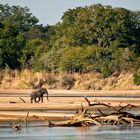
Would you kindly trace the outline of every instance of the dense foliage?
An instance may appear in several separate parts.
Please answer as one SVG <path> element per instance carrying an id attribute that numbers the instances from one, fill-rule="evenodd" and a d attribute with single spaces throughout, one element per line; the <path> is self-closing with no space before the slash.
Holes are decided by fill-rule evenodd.
<path id="1" fill-rule="evenodd" d="M 36 17 L 34 17 L 30 12 L 29 14 L 29 9 L 25 7 L 25 8 L 20 7 L 18 6 L 14 6 L 10 7 L 9 5 L 4 5 L 0 4 L 0 66 L 1 68 L 5 67 L 6 63 L 10 68 L 19 68 L 20 64 L 19 59 L 20 59 L 22 54 L 21 53 L 22 48 L 24 48 L 26 44 L 26 40 L 25 35 L 38 21 Z"/>
<path id="2" fill-rule="evenodd" d="M 58 72 L 62 71 L 71 72 L 84 72 L 97 71 L 102 73 L 104 77 L 108 77 L 111 73 L 115 71 L 130 70 L 138 71 L 140 67 L 140 11 L 131 11 L 124 8 L 113 8 L 110 6 L 104 6 L 100 4 L 93 5 L 84 7 L 80 7 L 66 11 L 62 17 L 62 21 L 52 26 L 45 26 L 37 24 L 38 23 L 38 19 L 30 13 L 28 8 L 23 8 L 18 6 L 14 6 L 4 5 L 0 4 L 0 68 L 4 68 L 7 64 L 11 69 L 20 68 L 28 68 L 33 69 L 37 71 L 44 70 L 50 72 Z"/>

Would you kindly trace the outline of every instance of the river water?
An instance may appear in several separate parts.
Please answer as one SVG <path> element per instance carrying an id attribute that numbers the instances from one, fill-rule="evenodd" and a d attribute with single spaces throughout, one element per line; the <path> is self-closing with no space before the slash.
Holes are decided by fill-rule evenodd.
<path id="1" fill-rule="evenodd" d="M 21 131 L 15 131 L 9 127 L 4 125 L 0 124 L 0 140 L 140 140 L 140 126 L 129 126 L 125 127 L 109 126 L 104 126 L 98 127 L 100 126 L 86 127 L 28 127 L 26 128 L 24 127 L 23 126 Z M 5 97 L 5 95 L 1 95 L 1 97 Z M 135 112 L 132 113 L 136 114 Z M 136 98 L 138 97 L 133 97 Z"/>
<path id="2" fill-rule="evenodd" d="M 95 126 L 93 127 L 36 127 L 22 128 L 22 130 L 20 131 L 15 131 L 10 128 L 4 127 L 6 128 L 0 128 L 0 140 L 140 140 L 140 127 L 136 126 L 130 127 L 132 126 L 126 127 L 109 126 L 105 126 L 97 127 L 99 126 Z"/>

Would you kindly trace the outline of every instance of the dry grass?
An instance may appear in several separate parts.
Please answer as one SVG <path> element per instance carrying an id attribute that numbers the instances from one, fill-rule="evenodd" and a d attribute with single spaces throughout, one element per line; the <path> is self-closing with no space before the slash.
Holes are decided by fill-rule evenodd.
<path id="1" fill-rule="evenodd" d="M 140 86 L 134 85 L 133 80 L 133 74 L 130 72 L 123 72 L 119 75 L 111 75 L 111 76 L 107 78 L 103 78 L 101 74 L 99 73 L 87 73 L 83 74 L 77 73 L 70 74 L 64 73 L 57 74 L 42 72 L 36 72 L 29 70 L 26 69 L 21 71 L 15 70 L 10 70 L 9 68 L 5 68 L 7 69 L 1 71 L 0 74 L 0 88 L 3 89 L 33 89 L 37 87 L 40 83 L 42 81 L 44 82 L 44 86 L 48 88 L 49 89 L 63 89 L 69 87 L 69 85 L 64 87 L 63 85 L 65 84 L 63 79 L 64 75 L 65 77 L 66 75 L 67 79 L 73 79 L 74 81 L 74 85 L 73 83 L 71 87 L 70 85 L 70 89 L 83 90 L 91 90 L 118 89 L 140 89 Z M 69 84 L 68 81 L 66 84 Z"/>

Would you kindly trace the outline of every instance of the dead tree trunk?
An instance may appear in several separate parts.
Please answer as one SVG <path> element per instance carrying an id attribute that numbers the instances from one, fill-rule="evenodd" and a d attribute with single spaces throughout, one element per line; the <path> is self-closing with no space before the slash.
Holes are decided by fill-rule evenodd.
<path id="1" fill-rule="evenodd" d="M 127 125 L 129 124 L 134 125 L 136 121 L 137 123 L 140 122 L 140 115 L 136 115 L 129 112 L 132 109 L 137 108 L 136 106 L 129 104 L 123 106 L 120 104 L 117 106 L 112 106 L 110 103 L 108 104 L 96 101 L 93 103 L 90 102 L 86 96 L 85 99 L 88 104 L 88 106 L 98 106 L 97 110 L 100 113 L 96 114 L 87 113 L 88 109 L 88 107 L 84 108 L 85 107 L 81 106 L 81 111 L 80 111 L 77 113 L 75 115 L 71 120 L 55 122 L 49 122 L 48 125 L 51 126 L 83 126 L 102 125 L 106 124 L 119 125 Z M 100 109 L 100 106 L 103 106 L 108 109 L 113 110 L 114 111 L 109 111 L 108 113 L 104 113 L 103 110 Z"/>

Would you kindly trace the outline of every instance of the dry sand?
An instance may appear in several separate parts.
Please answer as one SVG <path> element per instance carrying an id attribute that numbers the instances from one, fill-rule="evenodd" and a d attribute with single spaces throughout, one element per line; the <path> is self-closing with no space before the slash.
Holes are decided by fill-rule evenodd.
<path id="1" fill-rule="evenodd" d="M 87 102 L 85 101 L 84 96 L 93 96 L 97 95 L 104 96 L 126 96 L 125 98 L 107 97 L 89 97 L 90 102 L 98 101 L 102 102 L 109 103 L 114 106 L 119 105 L 121 102 L 121 105 L 131 104 L 135 105 L 140 106 L 140 98 L 134 98 L 131 96 L 140 96 L 140 91 L 138 90 L 110 90 L 90 91 L 86 91 L 56 90 L 49 90 L 49 95 L 58 96 L 64 95 L 67 97 L 49 97 L 49 102 L 45 99 L 44 98 L 44 103 L 30 103 L 30 99 L 29 94 L 32 90 L 0 90 L 0 122 L 7 122 L 20 119 L 21 120 L 35 121 L 42 120 L 42 121 L 47 120 L 64 120 L 69 119 L 73 117 L 75 112 L 80 108 L 81 108 L 81 103 L 84 107 L 88 106 Z M 24 99 L 26 103 L 22 103 L 24 102 L 19 98 L 21 94 L 26 93 L 23 95 L 26 95 L 25 97 L 23 96 L 22 99 Z M 95 112 L 97 109 L 97 105 L 96 107 L 90 107 L 91 111 L 94 108 Z M 74 96 L 79 95 L 82 97 L 70 97 L 71 95 Z M 12 94 L 13 96 L 16 92 L 16 97 L 11 97 Z M 28 119 L 26 118 L 27 114 L 28 111 L 29 113 Z M 11 102 L 16 102 L 14 103 L 9 103 Z M 5 97 L 2 96 L 4 95 Z"/>

